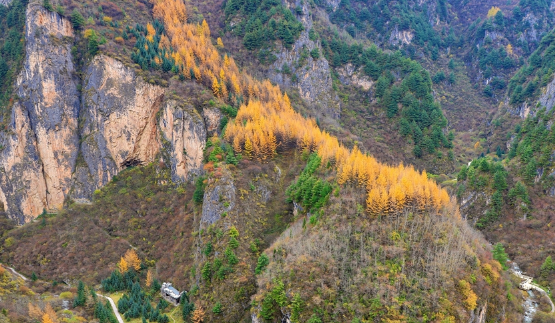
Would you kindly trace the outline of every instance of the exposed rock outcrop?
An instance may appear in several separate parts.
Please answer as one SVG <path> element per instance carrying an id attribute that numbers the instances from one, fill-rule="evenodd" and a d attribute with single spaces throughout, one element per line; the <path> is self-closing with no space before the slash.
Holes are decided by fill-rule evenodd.
<path id="1" fill-rule="evenodd" d="M 175 182 L 182 182 L 188 179 L 192 175 L 199 175 L 201 172 L 202 161 L 206 140 L 206 129 L 202 118 L 192 106 L 180 107 L 176 101 L 171 100 L 166 103 L 162 110 L 159 124 L 164 138 L 168 146 L 163 148 L 169 153 L 172 173 L 172 180 Z"/>
<path id="2" fill-rule="evenodd" d="M 120 61 L 102 55 L 96 57 L 89 65 L 86 71 L 83 89 L 83 105 L 81 115 L 83 122 L 81 133 L 81 152 L 84 162 L 76 167 L 75 187 L 73 198 L 86 198 L 91 196 L 94 190 L 106 184 L 113 176 L 126 167 L 145 164 L 153 161 L 160 149 L 156 121 L 156 114 L 162 105 L 164 94 L 164 88 L 146 83 L 142 78 L 137 76 L 132 69 L 125 67 Z"/>
<path id="3" fill-rule="evenodd" d="M 372 86 L 373 86 L 374 82 L 371 78 L 364 74 L 361 68 L 356 69 L 351 63 L 346 64 L 346 65 L 336 69 L 339 75 L 339 79 L 343 84 L 348 85 L 352 84 L 360 88 L 365 91 L 369 91 Z"/>
<path id="4" fill-rule="evenodd" d="M 414 34 L 412 31 L 408 30 L 400 30 L 399 31 L 398 26 L 395 26 L 390 35 L 389 43 L 392 45 L 407 45 L 411 44 Z"/>
<path id="5" fill-rule="evenodd" d="M 541 105 L 542 107 L 546 107 L 546 110 L 549 111 L 555 106 L 555 79 L 554 79 L 543 89 L 542 90 L 542 94 L 540 97 L 538 101 Z"/>
<path id="6" fill-rule="evenodd" d="M 233 180 L 230 175 L 225 172 L 219 180 L 215 181 L 209 182 L 205 191 L 202 208 L 202 214 L 201 223 L 207 224 L 209 225 L 214 223 L 220 219 L 223 215 L 232 211 L 236 203 L 236 189 Z"/>
<path id="7" fill-rule="evenodd" d="M 0 0 L 0 5 L 8 6 L 11 2 L 11 0 Z"/>
<path id="8" fill-rule="evenodd" d="M 310 104 L 317 110 L 322 113 L 333 118 L 339 118 L 340 114 L 340 109 L 339 100 L 332 86 L 332 81 L 329 64 L 322 54 L 318 59 L 314 59 L 309 55 L 305 63 L 300 66 L 297 65 L 303 51 L 311 51 L 317 48 L 321 54 L 322 52 L 320 45 L 309 38 L 309 32 L 312 27 L 312 17 L 309 8 L 309 2 L 297 0 L 291 3 L 285 1 L 285 5 L 290 8 L 301 7 L 303 14 L 298 17 L 304 26 L 304 30 L 294 44 L 290 50 L 283 48 L 281 52 L 276 53 L 277 59 L 270 67 L 268 71 L 270 80 L 285 87 L 296 87 L 305 101 Z M 293 82 L 290 76 L 279 72 L 285 64 L 291 68 L 292 75 L 297 75 L 297 81 Z"/>
<path id="9" fill-rule="evenodd" d="M 41 213 L 43 209 L 53 210 L 61 208 L 65 198 L 71 187 L 71 177 L 77 156 L 79 139 L 77 131 L 79 107 L 79 98 L 71 52 L 73 33 L 72 27 L 69 21 L 52 12 L 48 12 L 38 5 L 30 5 L 27 11 L 26 26 L 26 56 L 23 69 L 16 82 L 16 92 L 20 101 L 14 105 L 9 130 L 3 134 L 5 142 L 1 160 L 2 174 L 0 182 L 6 201 L 5 206 L 11 216 L 23 221 Z"/>
<path id="10" fill-rule="evenodd" d="M 86 203 L 90 200 L 95 190 L 109 182 L 113 176 L 129 166 L 141 165 L 155 161 L 162 152 L 168 154 L 174 182 L 189 180 L 192 175 L 201 173 L 202 155 L 208 130 L 212 133 L 218 130 L 221 114 L 216 110 L 205 110 L 202 117 L 192 106 L 182 106 L 173 100 L 165 101 L 165 88 L 147 83 L 131 68 L 108 56 L 99 55 L 85 65 L 82 71 L 75 70 L 71 49 L 74 43 L 74 33 L 70 22 L 56 13 L 47 11 L 39 5 L 30 4 L 27 11 L 26 32 L 26 55 L 24 66 L 15 85 L 18 99 L 13 105 L 8 129 L 0 134 L 0 143 L 3 148 L 0 154 L 0 200 L 9 216 L 21 223 L 28 222 L 45 210 L 54 211 L 62 208 L 68 197 Z M 83 75 L 82 91 L 77 90 L 81 80 L 77 77 L 79 71 Z"/>
<path id="11" fill-rule="evenodd" d="M 219 133 L 220 123 L 223 116 L 221 111 L 219 109 L 215 108 L 205 108 L 202 113 L 206 127 L 207 132 L 208 136 L 212 136 Z"/>

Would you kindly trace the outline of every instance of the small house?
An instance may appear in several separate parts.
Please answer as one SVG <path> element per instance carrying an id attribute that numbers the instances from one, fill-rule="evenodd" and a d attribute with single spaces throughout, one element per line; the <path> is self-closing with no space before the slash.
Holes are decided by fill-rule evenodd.
<path id="1" fill-rule="evenodd" d="M 183 292 L 180 292 L 171 285 L 173 284 L 164 282 L 162 285 L 160 290 L 162 298 L 164 299 L 175 306 L 179 305 L 180 299 Z"/>

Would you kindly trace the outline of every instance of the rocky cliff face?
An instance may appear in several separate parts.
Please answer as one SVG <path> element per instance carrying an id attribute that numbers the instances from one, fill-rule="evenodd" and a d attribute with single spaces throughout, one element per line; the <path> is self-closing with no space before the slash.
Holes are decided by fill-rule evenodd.
<path id="1" fill-rule="evenodd" d="M 207 126 L 214 132 L 214 124 L 219 125 L 219 111 L 205 111 L 204 118 L 191 106 L 184 107 L 173 101 L 165 101 L 165 88 L 147 83 L 131 69 L 114 59 L 100 54 L 84 66 L 82 80 L 78 78 L 72 59 L 71 49 L 74 41 L 74 32 L 69 21 L 36 5 L 30 5 L 27 12 L 26 33 L 26 53 L 25 63 L 15 85 L 19 100 L 14 103 L 8 129 L 0 134 L 0 142 L 4 148 L 0 153 L 0 200 L 10 217 L 16 219 L 21 223 L 30 221 L 44 210 L 55 211 L 61 208 L 68 197 L 80 201 L 90 200 L 94 191 L 105 184 L 116 174 L 127 167 L 154 162 L 163 151 L 171 156 L 172 179 L 177 182 L 189 180 L 191 176 L 201 172 L 202 152 L 206 140 Z M 76 89 L 82 81 L 82 93 Z"/>
<path id="2" fill-rule="evenodd" d="M 0 0 L 0 5 L 8 6 L 11 2 L 11 0 Z"/>
<path id="3" fill-rule="evenodd" d="M 322 53 L 320 45 L 309 38 L 309 32 L 312 27 L 312 18 L 308 3 L 300 0 L 290 2 L 285 1 L 285 5 L 289 8 L 301 7 L 303 13 L 299 18 L 304 27 L 304 30 L 294 44 L 291 50 L 284 49 L 280 52 L 276 53 L 277 59 L 270 67 L 268 71 L 270 80 L 286 87 L 296 87 L 305 101 L 313 106 L 317 110 L 322 113 L 333 118 L 338 118 L 340 114 L 339 100 L 332 87 L 332 81 L 329 64 L 322 54 L 317 60 L 309 56 L 304 64 L 297 66 L 303 50 L 311 51 L 316 48 Z M 285 63 L 291 68 L 292 73 L 297 75 L 298 80 L 294 83 L 289 76 L 276 71 L 280 71 Z"/>
<path id="4" fill-rule="evenodd" d="M 164 89 L 158 86 L 147 84 L 130 69 L 126 67 L 120 62 L 105 56 L 97 56 L 86 69 L 83 90 L 83 103 L 81 115 L 84 120 L 80 134 L 82 142 L 81 151 L 84 163 L 80 163 L 76 169 L 74 198 L 85 198 L 90 197 L 93 191 L 108 182 L 113 176 L 126 167 L 144 164 L 153 161 L 160 148 L 157 136 L 156 115 L 162 104 L 164 93 Z"/>
<path id="5" fill-rule="evenodd" d="M 160 122 L 160 126 L 164 139 L 167 144 L 166 151 L 169 153 L 172 172 L 172 180 L 175 182 L 181 182 L 186 180 L 193 174 L 198 175 L 201 171 L 203 152 L 206 141 L 207 133 L 203 118 L 198 113 L 192 106 L 183 106 L 172 100 L 167 102 L 163 107 Z"/>
<path id="6" fill-rule="evenodd" d="M 40 7 L 31 5 L 27 10 L 26 33 L 26 56 L 23 69 L 19 76 L 15 85 L 19 101 L 14 105 L 9 130 L 2 134 L 4 145 L 0 163 L 1 171 L 0 182 L 1 194 L 5 207 L 9 214 L 22 220 L 27 220 L 43 211 L 60 208 L 71 186 L 70 180 L 78 149 L 78 135 L 77 130 L 79 106 L 79 97 L 70 48 L 73 31 L 70 23 L 55 13 L 48 12 Z"/>

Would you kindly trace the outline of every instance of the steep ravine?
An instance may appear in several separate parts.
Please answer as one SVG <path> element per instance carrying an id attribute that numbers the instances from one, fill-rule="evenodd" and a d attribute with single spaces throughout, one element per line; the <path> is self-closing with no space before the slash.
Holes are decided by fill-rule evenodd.
<path id="1" fill-rule="evenodd" d="M 54 212 L 62 207 L 69 197 L 82 202 L 90 199 L 94 191 L 105 184 L 125 167 L 153 162 L 165 152 L 172 169 L 172 179 L 176 182 L 188 180 L 191 174 L 201 172 L 201 155 L 206 141 L 207 131 L 214 132 L 215 124 L 219 125 L 219 112 L 210 110 L 199 113 L 192 106 L 165 98 L 166 88 L 147 83 L 130 68 L 110 57 L 99 55 L 85 64 L 82 71 L 76 71 L 71 51 L 76 36 L 70 22 L 56 13 L 49 12 L 40 6 L 31 4 L 27 9 L 26 32 L 26 55 L 23 68 L 15 84 L 19 98 L 13 105 L 8 129 L 0 134 L 0 143 L 4 148 L 0 154 L 0 199 L 9 217 L 23 223 L 30 221 L 45 210 Z M 82 84 L 82 92 L 78 91 L 78 84 Z"/>

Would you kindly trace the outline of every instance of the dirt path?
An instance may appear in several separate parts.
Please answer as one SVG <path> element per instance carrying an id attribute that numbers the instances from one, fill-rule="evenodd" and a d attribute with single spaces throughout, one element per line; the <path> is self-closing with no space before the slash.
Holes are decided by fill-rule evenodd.
<path id="1" fill-rule="evenodd" d="M 28 280 L 26 277 L 19 273 L 14 269 L 13 268 L 2 264 L 2 266 L 9 270 L 10 271 L 15 275 L 19 277 L 25 281 L 29 281 Z"/>
<path id="2" fill-rule="evenodd" d="M 120 314 L 118 311 L 117 307 L 115 303 L 112 298 L 99 294 L 96 295 L 106 298 L 107 299 L 108 299 L 111 305 L 114 312 L 119 323 L 125 323 Z"/>

